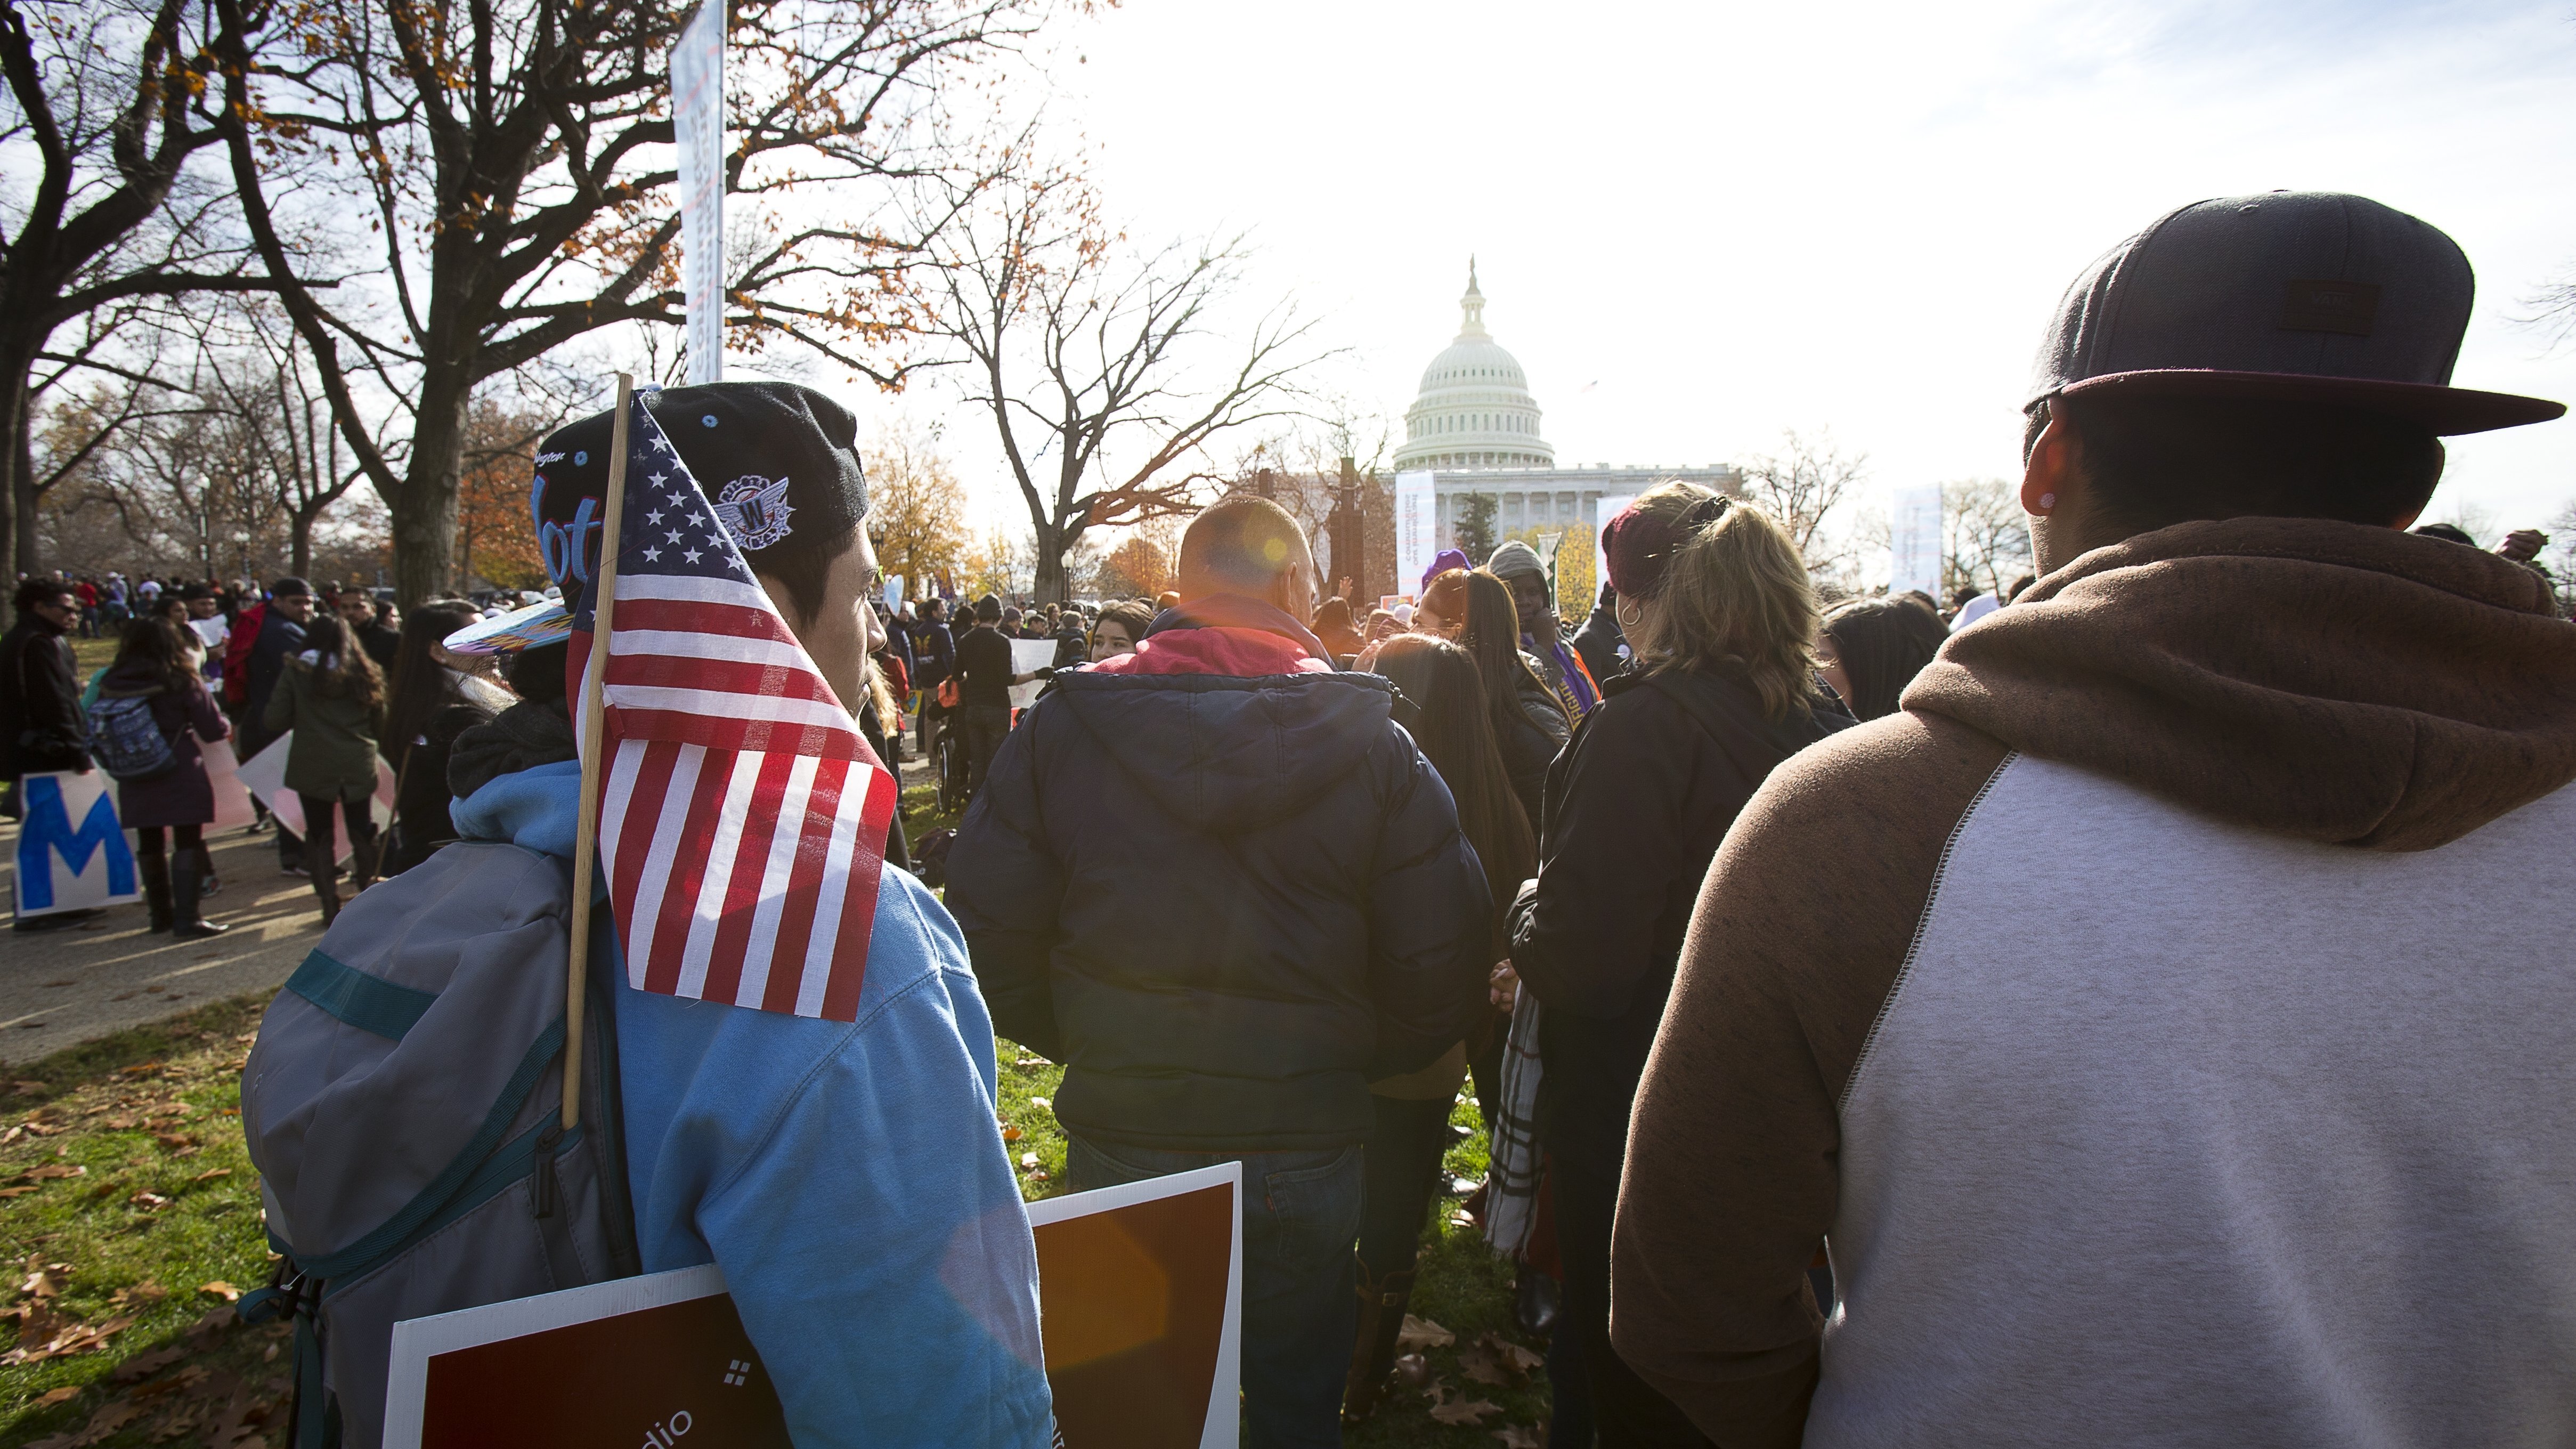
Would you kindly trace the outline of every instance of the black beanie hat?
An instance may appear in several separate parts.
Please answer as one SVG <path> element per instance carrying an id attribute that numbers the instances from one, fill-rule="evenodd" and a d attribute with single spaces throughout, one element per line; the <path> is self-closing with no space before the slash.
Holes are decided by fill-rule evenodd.
<path id="1" fill-rule="evenodd" d="M 829 397 L 799 384 L 761 381 L 638 390 L 641 398 L 756 569 L 759 553 L 795 535 L 843 540 L 857 527 L 868 507 L 864 474 L 855 447 L 856 418 Z M 568 600 L 578 597 L 596 564 L 614 418 L 605 410 L 559 428 L 539 445 L 531 505 L 544 564 Z"/>

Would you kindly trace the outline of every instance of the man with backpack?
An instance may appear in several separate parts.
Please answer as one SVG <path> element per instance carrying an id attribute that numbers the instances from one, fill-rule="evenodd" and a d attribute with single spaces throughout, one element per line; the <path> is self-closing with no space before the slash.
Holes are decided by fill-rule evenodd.
<path id="1" fill-rule="evenodd" d="M 582 776 L 566 701 L 570 616 L 511 625 L 529 645 L 509 671 L 523 702 L 456 740 L 449 769 L 459 841 L 356 899 L 272 1007 L 246 1071 L 243 1121 L 271 1200 L 269 1227 L 288 1253 L 277 1298 L 324 1329 L 329 1389 L 351 1449 L 379 1442 L 390 1328 L 397 1320 L 643 1272 L 716 1264 L 796 1443 L 1044 1449 L 1053 1428 L 1038 1325 L 1034 1244 L 995 1118 L 995 1038 L 958 930 L 928 889 L 899 868 L 876 873 L 875 899 L 834 897 L 838 909 L 872 911 L 863 974 L 846 1020 L 694 999 L 627 977 L 610 881 L 634 856 L 609 859 L 593 924 L 576 1126 L 560 1121 L 570 877 Z M 790 384 L 730 382 L 640 397 L 707 498 L 630 471 L 627 505 L 698 549 L 723 529 L 835 697 L 864 676 L 874 567 L 853 417 L 820 394 Z M 597 563 L 613 418 L 603 413 L 559 429 L 540 445 L 534 505 L 544 555 L 566 599 L 580 601 Z M 763 911 L 746 904 L 718 918 L 716 932 L 759 929 Z M 739 962 L 783 975 L 797 964 L 784 947 Z"/>

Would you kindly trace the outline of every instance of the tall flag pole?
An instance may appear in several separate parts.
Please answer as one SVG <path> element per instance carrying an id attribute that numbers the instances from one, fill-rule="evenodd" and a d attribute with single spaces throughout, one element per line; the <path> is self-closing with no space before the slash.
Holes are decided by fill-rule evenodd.
<path id="1" fill-rule="evenodd" d="M 579 711 L 581 773 L 570 922 L 561 1125 L 566 1134 L 579 1127 L 580 1075 L 596 847 L 596 820 L 602 773 L 599 764 L 605 711 L 602 706 L 607 651 L 595 651 L 580 670 Z M 611 627 L 615 605 L 617 558 L 612 542 L 621 536 L 630 448 L 631 374 L 617 373 L 617 408 L 614 416 L 599 563 L 594 574 L 599 629 Z"/>
<path id="2" fill-rule="evenodd" d="M 641 991 L 840 1021 L 855 1020 L 898 787 L 742 557 L 734 536 L 640 398 L 620 410 L 632 433 L 613 464 L 627 467 L 635 495 L 603 537 L 603 563 L 573 617 L 569 664 L 600 684 L 582 723 L 584 781 L 599 785 L 584 801 L 584 826 L 593 820 L 629 984 Z"/>
<path id="3" fill-rule="evenodd" d="M 723 375 L 724 244 L 723 217 L 725 130 L 723 74 L 727 0 L 701 0 L 693 17 L 683 26 L 670 58 L 673 117 L 678 150 L 688 383 L 694 385 L 721 382 Z"/>

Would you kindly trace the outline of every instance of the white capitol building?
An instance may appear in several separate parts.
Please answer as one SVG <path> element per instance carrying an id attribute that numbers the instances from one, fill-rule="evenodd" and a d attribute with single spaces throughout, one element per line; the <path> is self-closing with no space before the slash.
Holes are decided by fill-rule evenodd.
<path id="1" fill-rule="evenodd" d="M 1679 477 L 1730 493 L 1740 490 L 1741 472 L 1731 467 L 1594 466 L 1561 468 L 1541 432 L 1541 412 L 1518 361 L 1491 337 L 1483 322 L 1484 302 L 1472 259 L 1460 333 L 1425 369 L 1416 400 L 1407 412 L 1405 440 L 1393 456 L 1396 471 L 1433 471 L 1438 535 L 1446 547 L 1463 497 L 1480 493 L 1495 498 L 1497 538 L 1534 526 L 1597 525 L 1596 506 L 1601 497 L 1639 494 L 1658 482 Z"/>

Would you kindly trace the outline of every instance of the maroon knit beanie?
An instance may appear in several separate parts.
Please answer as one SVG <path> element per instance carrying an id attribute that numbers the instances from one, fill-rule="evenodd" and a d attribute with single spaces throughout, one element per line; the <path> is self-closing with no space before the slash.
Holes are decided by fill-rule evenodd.
<path id="1" fill-rule="evenodd" d="M 1612 586 L 1622 597 L 1651 598 L 1659 592 L 1672 557 L 1693 538 L 1723 515 L 1730 501 L 1723 495 L 1715 495 L 1695 505 L 1678 519 L 1643 512 L 1635 502 L 1615 516 L 1605 528 L 1603 544 Z"/>

